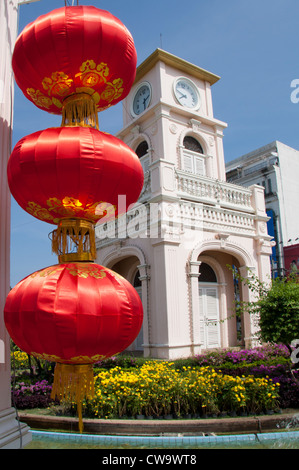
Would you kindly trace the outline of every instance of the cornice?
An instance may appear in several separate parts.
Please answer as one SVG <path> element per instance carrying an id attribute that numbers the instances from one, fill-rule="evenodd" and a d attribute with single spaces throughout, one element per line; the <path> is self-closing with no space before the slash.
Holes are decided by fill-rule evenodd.
<path id="1" fill-rule="evenodd" d="M 207 82 L 212 85 L 216 83 L 220 78 L 220 77 L 191 63 L 184 60 L 178 57 L 163 50 L 158 48 L 146 59 L 138 66 L 136 74 L 135 83 L 136 83 L 150 70 L 155 66 L 158 61 L 162 62 L 192 76 Z"/>

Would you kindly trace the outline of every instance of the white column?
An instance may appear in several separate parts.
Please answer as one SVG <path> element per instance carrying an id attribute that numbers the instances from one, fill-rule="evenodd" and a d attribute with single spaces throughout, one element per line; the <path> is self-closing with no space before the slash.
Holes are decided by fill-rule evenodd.
<path id="1" fill-rule="evenodd" d="M 227 283 L 223 282 L 218 284 L 219 300 L 219 305 L 220 313 L 219 317 L 220 321 L 220 331 L 221 343 L 221 347 L 225 348 L 229 347 L 229 337 L 230 319 L 227 317 L 230 317 L 230 313 L 227 308 Z"/>
<path id="2" fill-rule="evenodd" d="M 140 275 L 139 279 L 140 279 L 142 287 L 142 294 L 141 298 L 142 298 L 144 318 L 143 321 L 143 347 L 144 357 L 150 357 L 150 351 L 149 347 L 150 341 L 150 334 L 151 330 L 150 325 L 150 316 L 149 314 L 150 310 L 149 295 L 149 291 L 150 273 L 149 275 L 150 266 L 146 264 L 138 266 L 139 271 Z"/>
<path id="3" fill-rule="evenodd" d="M 0 0 L 0 46 L 1 50 L 0 59 L 0 448 L 19 448 L 31 441 L 31 434 L 28 427 L 16 420 L 16 412 L 11 406 L 11 379 L 10 356 L 10 340 L 4 325 L 3 310 L 10 287 L 10 194 L 7 182 L 6 169 L 9 156 L 11 152 L 11 142 L 13 111 L 13 79 L 11 65 L 12 53 L 17 33 L 18 0 Z"/>
<path id="4" fill-rule="evenodd" d="M 246 312 L 243 316 L 244 340 L 245 344 L 245 348 L 254 347 L 258 345 L 258 341 L 256 337 L 256 334 L 258 330 L 258 318 L 255 314 L 251 314 Z M 256 294 L 250 290 L 248 286 L 242 283 L 242 302 L 252 302 L 257 300 Z M 243 279 L 251 279 L 252 275 L 256 275 L 256 268 L 254 267 L 241 266 L 239 269 L 240 274 Z"/>

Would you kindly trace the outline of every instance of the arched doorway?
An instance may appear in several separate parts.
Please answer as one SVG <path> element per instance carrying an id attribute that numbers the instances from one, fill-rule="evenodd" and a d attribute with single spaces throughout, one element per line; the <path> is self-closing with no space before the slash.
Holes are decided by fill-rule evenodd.
<path id="1" fill-rule="evenodd" d="M 199 269 L 198 287 L 199 303 L 200 327 L 200 338 L 203 349 L 216 348 L 221 347 L 220 326 L 219 303 L 219 293 L 217 277 L 214 270 L 209 264 L 202 262 Z"/>
<path id="2" fill-rule="evenodd" d="M 240 302 L 245 302 L 250 299 L 247 285 L 238 281 L 235 272 L 239 272 L 244 279 L 248 275 L 247 266 L 253 265 L 249 262 L 244 263 L 239 253 L 233 251 L 234 245 L 227 246 L 227 250 L 215 248 L 219 241 L 205 243 L 213 249 L 203 250 L 197 249 L 193 251 L 194 256 L 189 266 L 190 272 L 189 276 L 190 282 L 192 305 L 192 311 L 193 339 L 195 349 L 200 344 L 201 349 L 247 346 L 254 331 L 254 326 L 248 313 L 240 313 L 238 306 Z"/>
<path id="3" fill-rule="evenodd" d="M 146 141 L 142 141 L 137 147 L 135 151 L 135 152 L 139 158 L 144 172 L 145 173 L 149 170 L 150 158 L 149 147 L 147 142 Z"/>

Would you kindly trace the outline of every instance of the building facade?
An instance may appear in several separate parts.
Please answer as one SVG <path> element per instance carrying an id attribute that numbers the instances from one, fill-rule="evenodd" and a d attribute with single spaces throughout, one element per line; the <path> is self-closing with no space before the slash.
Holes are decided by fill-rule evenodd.
<path id="1" fill-rule="evenodd" d="M 124 128 L 116 135 L 137 153 L 143 166 L 145 177 L 144 185 L 138 204 L 118 220 L 96 226 L 97 246 L 97 262 L 114 270 L 130 281 L 140 293 L 144 309 L 143 329 L 130 350 L 148 357 L 171 359 L 190 356 L 212 348 L 234 347 L 240 345 L 249 346 L 253 344 L 256 327 L 254 319 L 248 315 L 239 319 L 235 317 L 234 301 L 238 295 L 245 301 L 252 295 L 246 286 L 237 285 L 230 267 L 234 266 L 244 278 L 249 275 L 248 268 L 262 280 L 266 280 L 270 274 L 271 237 L 267 233 L 267 216 L 265 210 L 264 189 L 256 184 L 247 188 L 226 182 L 226 177 L 223 148 L 223 134 L 226 124 L 216 119 L 213 114 L 212 87 L 219 77 L 162 50 L 158 49 L 138 67 L 135 83 L 123 104 Z"/>
<path id="2" fill-rule="evenodd" d="M 298 248 L 299 232 L 299 210 L 298 206 L 299 192 L 298 179 L 299 181 L 299 151 L 292 148 L 278 141 L 275 141 L 247 154 L 231 161 L 226 166 L 226 175 L 228 181 L 247 187 L 254 184 L 264 187 L 266 211 L 269 217 L 268 226 L 268 233 L 273 236 L 275 243 L 272 250 L 271 260 L 272 276 L 282 276 L 288 273 L 290 269 L 290 263 L 296 259 L 297 264 L 299 252 Z M 295 253 L 290 262 L 285 254 L 291 252 L 290 251 Z M 297 254 L 293 251 L 297 249 Z"/>

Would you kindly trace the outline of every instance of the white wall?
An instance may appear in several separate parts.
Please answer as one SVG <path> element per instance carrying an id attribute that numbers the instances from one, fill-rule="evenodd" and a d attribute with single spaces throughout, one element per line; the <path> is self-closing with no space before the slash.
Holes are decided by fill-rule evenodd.
<path id="1" fill-rule="evenodd" d="M 11 406 L 11 380 L 10 357 L 10 341 L 4 325 L 3 310 L 6 298 L 10 288 L 10 194 L 7 183 L 6 170 L 7 163 L 11 150 L 11 140 L 13 113 L 13 78 L 11 66 L 11 60 L 13 49 L 17 34 L 18 0 L 0 0 L 0 7 L 0 131 L 0 448 L 20 448 L 20 435 L 24 445 L 30 441 L 31 435 L 27 426 L 22 424 L 18 427 L 15 410 Z"/>

